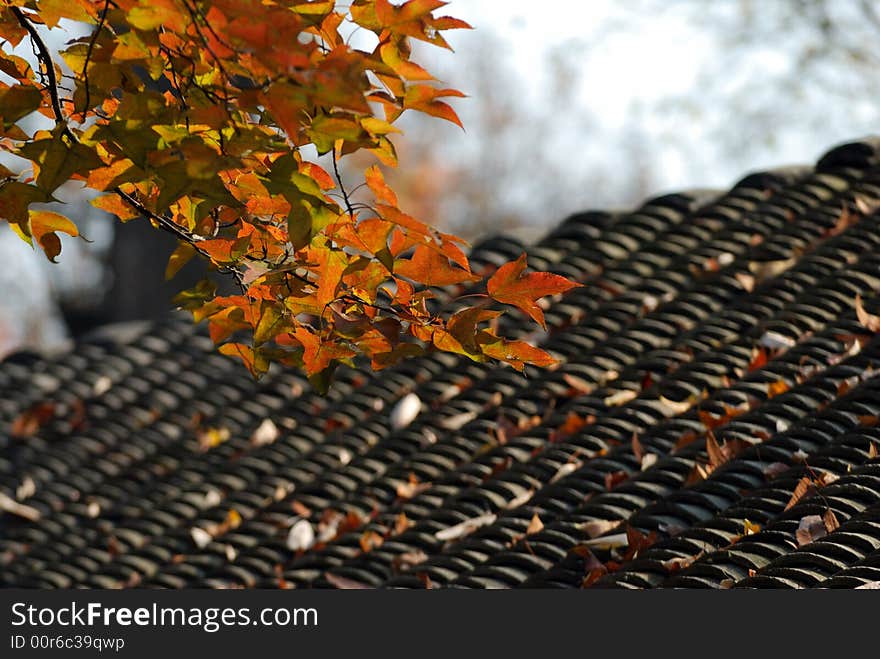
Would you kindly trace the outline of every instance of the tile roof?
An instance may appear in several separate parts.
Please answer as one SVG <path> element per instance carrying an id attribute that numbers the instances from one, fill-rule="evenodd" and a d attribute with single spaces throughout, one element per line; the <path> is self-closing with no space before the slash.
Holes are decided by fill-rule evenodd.
<path id="1" fill-rule="evenodd" d="M 0 364 L 0 586 L 36 587 L 425 587 L 595 587 L 854 587 L 880 580 L 880 379 L 876 370 L 880 341 L 857 321 L 853 300 L 860 293 L 869 312 L 880 309 L 880 175 L 880 141 L 865 140 L 831 149 L 814 167 L 754 173 L 726 192 L 696 191 L 653 198 L 633 212 L 589 212 L 570 217 L 528 250 L 532 266 L 564 274 L 586 284 L 548 306 L 548 334 L 534 337 L 563 360 L 556 370 L 518 372 L 437 353 L 375 374 L 345 367 L 327 398 L 315 395 L 299 373 L 278 369 L 256 384 L 238 365 L 214 352 L 205 334 L 180 317 L 94 336 L 57 358 L 20 354 Z M 516 258 L 524 246 L 503 236 L 478 244 L 471 257 L 478 268 Z M 525 336 L 534 327 L 514 317 L 504 331 Z M 394 424 L 405 404 L 419 412 L 409 425 Z M 451 304 L 449 291 L 438 290 L 439 304 Z"/>

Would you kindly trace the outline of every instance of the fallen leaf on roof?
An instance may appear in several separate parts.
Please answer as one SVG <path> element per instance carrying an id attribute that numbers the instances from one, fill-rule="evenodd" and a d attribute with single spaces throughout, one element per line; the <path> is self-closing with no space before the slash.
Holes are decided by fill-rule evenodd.
<path id="1" fill-rule="evenodd" d="M 793 347 L 797 342 L 792 338 L 775 331 L 767 331 L 760 337 L 759 342 L 761 345 L 772 350 L 787 349 Z"/>
<path id="2" fill-rule="evenodd" d="M 878 457 L 878 452 L 877 445 L 872 442 L 868 449 L 867 456 L 869 460 L 874 459 Z"/>
<path id="3" fill-rule="evenodd" d="M 199 445 L 202 451 L 206 451 L 218 446 L 230 438 L 230 431 L 224 427 L 209 427 L 207 428 L 201 428 L 197 430 L 197 437 Z"/>
<path id="4" fill-rule="evenodd" d="M 631 446 L 633 454 L 637 461 L 641 463 L 645 453 L 644 449 L 636 433 L 633 433 L 631 439 Z"/>
<path id="5" fill-rule="evenodd" d="M 840 524 L 834 512 L 830 508 L 823 514 L 823 521 L 825 525 L 827 531 L 830 533 L 839 528 Z"/>
<path id="6" fill-rule="evenodd" d="M 636 398 L 637 396 L 637 392 L 630 390 L 620 390 L 609 396 L 604 399 L 604 404 L 609 407 L 613 407 L 622 405 Z"/>
<path id="7" fill-rule="evenodd" d="M 859 323 L 871 332 L 876 332 L 880 331 L 880 316 L 871 314 L 866 311 L 860 294 L 857 294 L 855 300 L 855 307 L 856 313 Z"/>
<path id="8" fill-rule="evenodd" d="M 199 549 L 203 549 L 211 543 L 213 539 L 212 535 L 207 531 L 199 527 L 193 527 L 190 531 L 191 538 L 195 544 Z"/>
<path id="9" fill-rule="evenodd" d="M 789 501 L 783 510 L 787 510 L 795 505 L 805 496 L 810 492 L 815 490 L 812 479 L 807 476 L 803 476 L 798 482 Z"/>
<path id="10" fill-rule="evenodd" d="M 255 430 L 251 436 L 250 441 L 255 446 L 262 446 L 271 444 L 279 437 L 279 429 L 271 419 L 265 418 Z"/>
<path id="11" fill-rule="evenodd" d="M 383 544 L 384 540 L 383 536 L 372 530 L 367 530 L 360 536 L 359 541 L 360 548 L 365 553 L 367 553 L 374 549 L 379 547 Z"/>
<path id="12" fill-rule="evenodd" d="M 32 522 L 36 522 L 40 520 L 42 514 L 35 508 L 19 503 L 4 493 L 0 491 L 0 510 L 7 513 L 17 516 Z"/>
<path id="13" fill-rule="evenodd" d="M 617 527 L 621 522 L 618 520 L 604 520 L 598 519 L 596 520 L 592 520 L 578 524 L 576 528 L 586 534 L 588 538 L 596 538 Z"/>
<path id="14" fill-rule="evenodd" d="M 692 556 L 676 557 L 661 562 L 661 564 L 667 572 L 672 573 L 679 571 L 688 567 L 694 562 L 703 556 L 704 552 L 701 551 L 697 554 Z"/>
<path id="15" fill-rule="evenodd" d="M 553 430 L 550 435 L 549 441 L 554 442 L 560 441 L 573 435 L 581 429 L 595 421 L 595 417 L 591 414 L 583 418 L 574 412 L 569 412 L 565 420 L 561 426 Z"/>
<path id="16" fill-rule="evenodd" d="M 418 395 L 411 392 L 399 400 L 391 410 L 389 418 L 392 429 L 398 430 L 408 426 L 417 417 L 421 410 L 421 401 Z"/>
<path id="17" fill-rule="evenodd" d="M 496 515 L 492 513 L 487 513 L 464 521 L 435 533 L 435 537 L 441 541 L 452 541 L 457 540 L 470 534 L 482 527 L 493 524 L 496 519 Z"/>
<path id="18" fill-rule="evenodd" d="M 743 536 L 751 535 L 757 533 L 761 530 L 761 526 L 758 524 L 752 522 L 746 518 L 743 522 Z"/>
<path id="19" fill-rule="evenodd" d="M 404 512 L 401 512 L 396 516 L 393 531 L 393 535 L 398 535 L 402 533 L 415 523 L 409 520 Z"/>
<path id="20" fill-rule="evenodd" d="M 669 411 L 671 415 L 677 415 L 682 414 L 690 409 L 697 400 L 696 397 L 690 397 L 683 401 L 673 401 L 661 395 L 659 398 L 660 403 Z"/>
<path id="21" fill-rule="evenodd" d="M 694 465 L 685 482 L 686 487 L 703 481 L 707 479 L 710 472 L 704 466 L 697 462 Z"/>
<path id="22" fill-rule="evenodd" d="M 336 588 L 345 590 L 370 589 L 370 586 L 361 582 L 327 572 L 324 575 L 327 581 Z"/>
<path id="23" fill-rule="evenodd" d="M 30 476 L 26 476 L 18 486 L 15 492 L 15 497 L 19 502 L 32 496 L 36 493 L 36 483 Z"/>
<path id="24" fill-rule="evenodd" d="M 851 212 L 849 208 L 845 205 L 844 205 L 833 226 L 824 232 L 824 237 L 832 237 L 838 235 L 857 223 L 860 218 L 860 214 Z"/>
<path id="25" fill-rule="evenodd" d="M 768 361 L 768 357 L 766 351 L 763 347 L 758 346 L 753 348 L 752 355 L 748 368 L 749 371 L 755 371 L 765 366 Z"/>
<path id="26" fill-rule="evenodd" d="M 291 507 L 298 515 L 302 517 L 307 518 L 311 516 L 311 510 L 309 507 L 297 500 L 293 500 L 291 503 Z"/>
<path id="27" fill-rule="evenodd" d="M 429 559 L 428 555 L 423 550 L 413 550 L 415 551 L 406 552 L 396 555 L 392 560 L 392 569 L 397 572 L 405 571 Z"/>
<path id="28" fill-rule="evenodd" d="M 304 551 L 310 548 L 315 542 L 315 533 L 311 524 L 306 520 L 298 520 L 290 529 L 287 536 L 286 543 L 286 547 L 290 550 L 294 552 Z"/>
<path id="29" fill-rule="evenodd" d="M 443 418 L 440 422 L 441 427 L 450 430 L 458 430 L 478 416 L 477 411 L 471 411 L 469 412 L 464 412 Z"/>
<path id="30" fill-rule="evenodd" d="M 526 535 L 531 535 L 539 532 L 544 529 L 544 525 L 537 513 L 535 513 L 532 518 L 526 530 Z"/>
<path id="31" fill-rule="evenodd" d="M 604 483 L 607 490 L 611 490 L 630 476 L 626 471 L 620 470 L 606 473 L 604 479 Z"/>
<path id="32" fill-rule="evenodd" d="M 705 428 L 710 431 L 727 423 L 734 418 L 748 411 L 749 410 L 738 407 L 734 408 L 722 403 L 724 412 L 721 416 L 717 416 L 705 410 L 698 410 L 698 418 Z"/>
<path id="33" fill-rule="evenodd" d="M 789 388 L 788 384 L 784 380 L 780 379 L 775 381 L 768 384 L 768 398 L 772 398 L 781 394 L 785 393 Z"/>
<path id="34" fill-rule="evenodd" d="M 634 527 L 628 526 L 626 530 L 627 544 L 627 552 L 625 556 L 625 560 L 631 560 L 647 549 L 655 543 L 657 539 L 657 535 L 655 531 L 647 533 L 643 533 Z"/>
<path id="35" fill-rule="evenodd" d="M 505 509 L 509 510 L 514 509 L 528 502 L 532 498 L 535 490 L 531 489 L 523 492 L 506 503 Z"/>
<path id="36" fill-rule="evenodd" d="M 34 435 L 53 418 L 56 410 L 56 404 L 52 402 L 41 402 L 33 405 L 16 417 L 12 422 L 10 429 L 10 435 L 17 438 L 26 438 Z"/>
<path id="37" fill-rule="evenodd" d="M 113 383 L 111 379 L 105 375 L 96 379 L 94 383 L 92 388 L 92 392 L 94 396 L 100 396 L 108 391 L 112 387 Z"/>
<path id="38" fill-rule="evenodd" d="M 755 278 L 753 275 L 743 272 L 737 272 L 734 276 L 741 286 L 746 292 L 750 293 L 754 290 L 755 284 Z"/>
<path id="39" fill-rule="evenodd" d="M 551 478 L 549 482 L 551 484 L 556 482 L 574 472 L 583 464 L 578 460 L 574 460 L 563 464 Z"/>
<path id="40" fill-rule="evenodd" d="M 629 544 L 627 533 L 624 532 L 605 536 L 598 537 L 583 541 L 581 544 L 592 549 L 603 551 L 609 551 L 613 549 L 626 548 Z"/>
<path id="41" fill-rule="evenodd" d="M 594 385 L 575 375 L 567 373 L 563 375 L 564 381 L 569 385 L 575 394 L 585 395 L 590 393 L 594 390 Z"/>
<path id="42" fill-rule="evenodd" d="M 809 515 L 802 518 L 796 531 L 796 539 L 799 546 L 803 546 L 821 538 L 828 534 L 825 521 L 822 516 L 816 515 Z"/>
<path id="43" fill-rule="evenodd" d="M 767 261 L 751 261 L 748 266 L 751 273 L 760 281 L 778 276 L 793 266 L 797 263 L 797 259 L 793 258 L 785 259 Z"/>
<path id="44" fill-rule="evenodd" d="M 787 471 L 790 467 L 786 464 L 781 462 L 773 462 L 766 466 L 763 471 L 764 475 L 769 479 L 772 479 Z"/>
<path id="45" fill-rule="evenodd" d="M 406 482 L 401 482 L 397 485 L 396 492 L 399 499 L 406 500 L 411 499 L 431 487 L 431 483 L 429 482 L 420 483 L 414 473 L 410 473 L 409 480 Z"/>

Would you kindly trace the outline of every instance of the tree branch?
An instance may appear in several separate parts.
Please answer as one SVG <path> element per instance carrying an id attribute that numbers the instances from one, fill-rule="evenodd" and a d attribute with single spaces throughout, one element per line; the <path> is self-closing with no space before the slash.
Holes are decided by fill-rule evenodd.
<path id="1" fill-rule="evenodd" d="M 76 137 L 71 131 L 63 112 L 58 92 L 58 82 L 51 53 L 36 29 L 25 14 L 19 7 L 14 6 L 9 8 L 20 24 L 28 33 L 37 50 L 37 57 L 45 71 L 48 89 L 51 99 L 56 125 L 60 127 L 66 136 L 73 141 L 77 141 Z"/>

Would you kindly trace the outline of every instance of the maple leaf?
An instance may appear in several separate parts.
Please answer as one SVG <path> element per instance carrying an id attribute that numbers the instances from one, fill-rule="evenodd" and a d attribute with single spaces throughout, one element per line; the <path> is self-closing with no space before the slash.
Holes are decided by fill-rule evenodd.
<path id="1" fill-rule="evenodd" d="M 545 296 L 561 293 L 581 285 L 559 275 L 538 272 L 526 273 L 526 254 L 524 253 L 516 260 L 502 265 L 487 282 L 487 293 L 497 301 L 517 307 L 546 329 L 543 311 L 536 301 Z"/>

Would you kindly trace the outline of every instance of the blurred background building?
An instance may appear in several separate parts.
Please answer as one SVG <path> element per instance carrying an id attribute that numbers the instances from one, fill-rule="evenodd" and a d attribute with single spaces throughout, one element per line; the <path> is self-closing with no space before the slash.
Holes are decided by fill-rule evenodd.
<path id="1" fill-rule="evenodd" d="M 684 188 L 729 186 L 748 171 L 811 161 L 833 144 L 880 131 L 880 5 L 870 0 L 799 0 L 791 2 L 670 0 L 549 0 L 539 5 L 525 0 L 453 0 L 446 10 L 476 27 L 449 35 L 455 54 L 424 47 L 416 58 L 446 84 L 470 96 L 455 104 L 466 129 L 408 112 L 400 121 L 405 134 L 396 140 L 402 167 L 389 174 L 405 211 L 470 239 L 500 231 L 530 240 L 571 212 L 593 208 L 628 207 L 655 193 Z M 60 346 L 67 337 L 106 322 L 156 316 L 168 309 L 172 294 L 198 275 L 190 268 L 183 280 L 164 284 L 162 274 L 174 241 L 138 220 L 119 226 L 87 204 L 77 190 L 68 191 L 83 232 L 92 242 L 65 240 L 59 265 L 51 265 L 0 224 L 0 341 L 0 356 L 20 347 L 46 349 Z"/>

